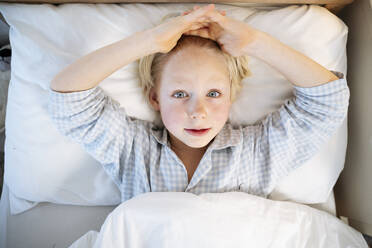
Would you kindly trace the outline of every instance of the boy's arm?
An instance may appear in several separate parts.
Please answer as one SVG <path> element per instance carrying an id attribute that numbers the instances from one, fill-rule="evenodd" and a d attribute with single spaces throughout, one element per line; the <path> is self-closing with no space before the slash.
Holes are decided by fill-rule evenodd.
<path id="1" fill-rule="evenodd" d="M 258 195 L 266 196 L 272 192 L 278 181 L 303 164 L 317 153 L 322 146 L 332 137 L 346 118 L 349 101 L 350 92 L 346 81 L 341 73 L 335 72 L 341 78 L 326 84 L 312 87 L 304 87 L 294 86 L 294 93 L 295 97 L 286 101 L 278 110 L 270 114 L 256 125 L 247 126 L 243 128 L 244 144 L 244 154 L 248 163 L 244 169 L 245 173 L 242 176 L 242 181 L 250 182 L 248 183 L 251 192 Z"/>
<path id="2" fill-rule="evenodd" d="M 111 44 L 94 51 L 78 59 L 57 74 L 50 84 L 50 88 L 55 91 L 68 93 L 69 92 L 83 91 L 94 87 L 117 70 L 134 61 L 149 54 L 156 53 L 158 50 L 151 38 L 153 36 L 148 33 L 152 30 L 146 30 L 134 34 L 117 42 Z"/>
<path id="3" fill-rule="evenodd" d="M 149 149 L 149 130 L 151 127 L 149 122 L 129 117 L 119 103 L 109 96 L 104 93 L 103 89 L 98 86 L 88 90 L 68 93 L 63 93 L 49 90 L 48 113 L 52 121 L 59 132 L 70 140 L 82 145 L 85 151 L 100 163 L 120 189 L 122 183 L 133 183 L 133 181 L 128 181 L 124 182 L 123 171 L 126 171 L 125 176 L 131 178 L 143 176 L 142 179 L 147 178 L 146 174 L 146 170 L 143 166 L 137 165 L 134 169 L 134 164 L 130 162 L 131 154 L 144 154 L 145 158 Z M 141 187 L 147 187 L 146 183 L 141 183 L 136 189 L 146 193 L 148 190 Z M 140 144 L 141 149 L 138 148 L 135 144 Z"/>
<path id="4" fill-rule="evenodd" d="M 132 163 L 128 163 L 129 155 L 133 150 L 133 144 L 139 141 L 143 148 L 142 150 L 145 155 L 149 146 L 148 141 L 148 132 L 149 126 L 147 122 L 135 119 L 127 116 L 124 108 L 120 108 L 120 104 L 105 93 L 102 88 L 96 86 L 105 78 L 118 69 L 130 63 L 143 56 L 150 54 L 155 50 L 148 37 L 144 38 L 148 31 L 143 31 L 105 47 L 99 49 L 79 59 L 59 73 L 52 82 L 49 90 L 48 113 L 60 133 L 83 146 L 85 151 L 102 164 L 105 169 L 119 187 L 122 183 L 122 176 L 124 169 L 127 175 L 135 171 L 138 175 L 142 174 L 146 177 L 145 169 L 137 167 L 134 171 Z M 147 187 L 145 183 L 138 187 L 138 191 L 142 187 Z"/>
<path id="5" fill-rule="evenodd" d="M 257 36 L 257 40 L 246 47 L 246 54 L 259 58 L 277 70 L 287 78 L 294 85 L 302 87 L 312 87 L 327 83 L 338 79 L 338 77 L 328 70 L 310 58 L 290 47 L 284 44 L 277 39 L 264 32 L 259 31 Z"/>
<path id="6" fill-rule="evenodd" d="M 257 125 L 248 126 L 243 129 L 245 145 L 244 144 L 245 154 L 249 163 L 246 169 L 245 177 L 242 175 L 243 180 L 248 180 L 251 193 L 266 196 L 271 193 L 279 180 L 314 156 L 337 130 L 343 122 L 347 114 L 350 94 L 346 80 L 342 73 L 330 71 L 304 55 L 287 46 L 274 38 L 264 34 L 259 43 L 255 43 L 255 51 L 249 52 L 274 67 L 294 84 L 294 98 L 287 100 L 280 109 L 270 114 Z"/>

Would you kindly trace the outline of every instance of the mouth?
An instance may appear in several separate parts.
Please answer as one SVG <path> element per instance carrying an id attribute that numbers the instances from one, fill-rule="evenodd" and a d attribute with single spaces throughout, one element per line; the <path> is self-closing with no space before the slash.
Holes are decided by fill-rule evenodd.
<path id="1" fill-rule="evenodd" d="M 186 132 L 192 135 L 196 136 L 200 136 L 204 135 L 209 132 L 209 130 L 212 128 L 208 128 L 204 129 L 185 129 Z"/>

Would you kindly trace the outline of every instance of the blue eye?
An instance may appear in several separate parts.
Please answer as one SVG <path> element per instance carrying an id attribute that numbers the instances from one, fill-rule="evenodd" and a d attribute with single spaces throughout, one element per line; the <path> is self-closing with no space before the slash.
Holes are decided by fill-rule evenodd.
<path id="1" fill-rule="evenodd" d="M 186 97 L 186 93 L 184 92 L 178 91 L 180 92 L 176 92 L 175 94 L 172 95 L 177 98 L 181 98 Z"/>
<path id="2" fill-rule="evenodd" d="M 212 91 L 208 93 L 208 96 L 215 97 L 221 96 L 219 95 L 221 94 L 217 91 Z"/>

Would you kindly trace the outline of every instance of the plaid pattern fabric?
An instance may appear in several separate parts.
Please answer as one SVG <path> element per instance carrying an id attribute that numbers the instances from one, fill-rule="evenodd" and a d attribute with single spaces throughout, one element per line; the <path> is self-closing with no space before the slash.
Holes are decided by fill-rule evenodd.
<path id="1" fill-rule="evenodd" d="M 84 91 L 68 93 L 60 93 L 49 89 L 49 100 L 48 111 L 52 120 L 61 134 L 82 145 L 89 154 L 99 161 L 120 189 L 122 202 L 144 192 L 169 191 L 190 192 L 195 194 L 240 191 L 265 197 L 273 190 L 279 180 L 311 158 L 343 122 L 347 114 L 350 94 L 349 89 L 342 73 L 333 71 L 340 79 L 321 85 L 308 88 L 294 86 L 294 97 L 286 101 L 277 111 L 270 114 L 256 125 L 234 127 L 228 122 L 213 140 L 200 162 L 189 184 L 187 172 L 182 162 L 170 148 L 167 130 L 152 123 L 127 116 L 124 109 L 98 86 Z"/>

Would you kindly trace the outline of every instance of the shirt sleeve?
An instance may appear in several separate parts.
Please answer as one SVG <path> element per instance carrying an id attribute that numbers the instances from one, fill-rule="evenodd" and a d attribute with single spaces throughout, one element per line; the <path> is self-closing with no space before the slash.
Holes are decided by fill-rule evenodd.
<path id="1" fill-rule="evenodd" d="M 339 79 L 317 86 L 305 88 L 305 87 L 294 86 L 294 97 L 288 100 L 276 111 L 270 114 L 257 125 L 247 126 L 243 128 L 243 135 L 246 142 L 245 146 L 250 157 L 250 161 L 247 178 L 249 177 L 249 186 L 252 193 L 266 197 L 275 187 L 279 179 L 288 174 L 311 158 L 319 149 L 335 132 L 341 125 L 346 117 L 349 103 L 350 92 L 343 74 L 339 72 L 332 71 Z"/>
<path id="2" fill-rule="evenodd" d="M 83 91 L 67 93 L 56 92 L 49 88 L 49 100 L 48 111 L 53 123 L 61 134 L 82 145 L 85 150 L 95 159 L 100 162 L 119 187 L 122 182 L 121 175 L 124 168 L 120 164 L 121 156 L 128 157 L 132 147 L 134 136 L 141 125 L 137 125 L 137 120 L 126 115 L 124 108 L 120 108 L 120 104 L 109 96 L 105 94 L 102 88 L 97 86 Z"/>

